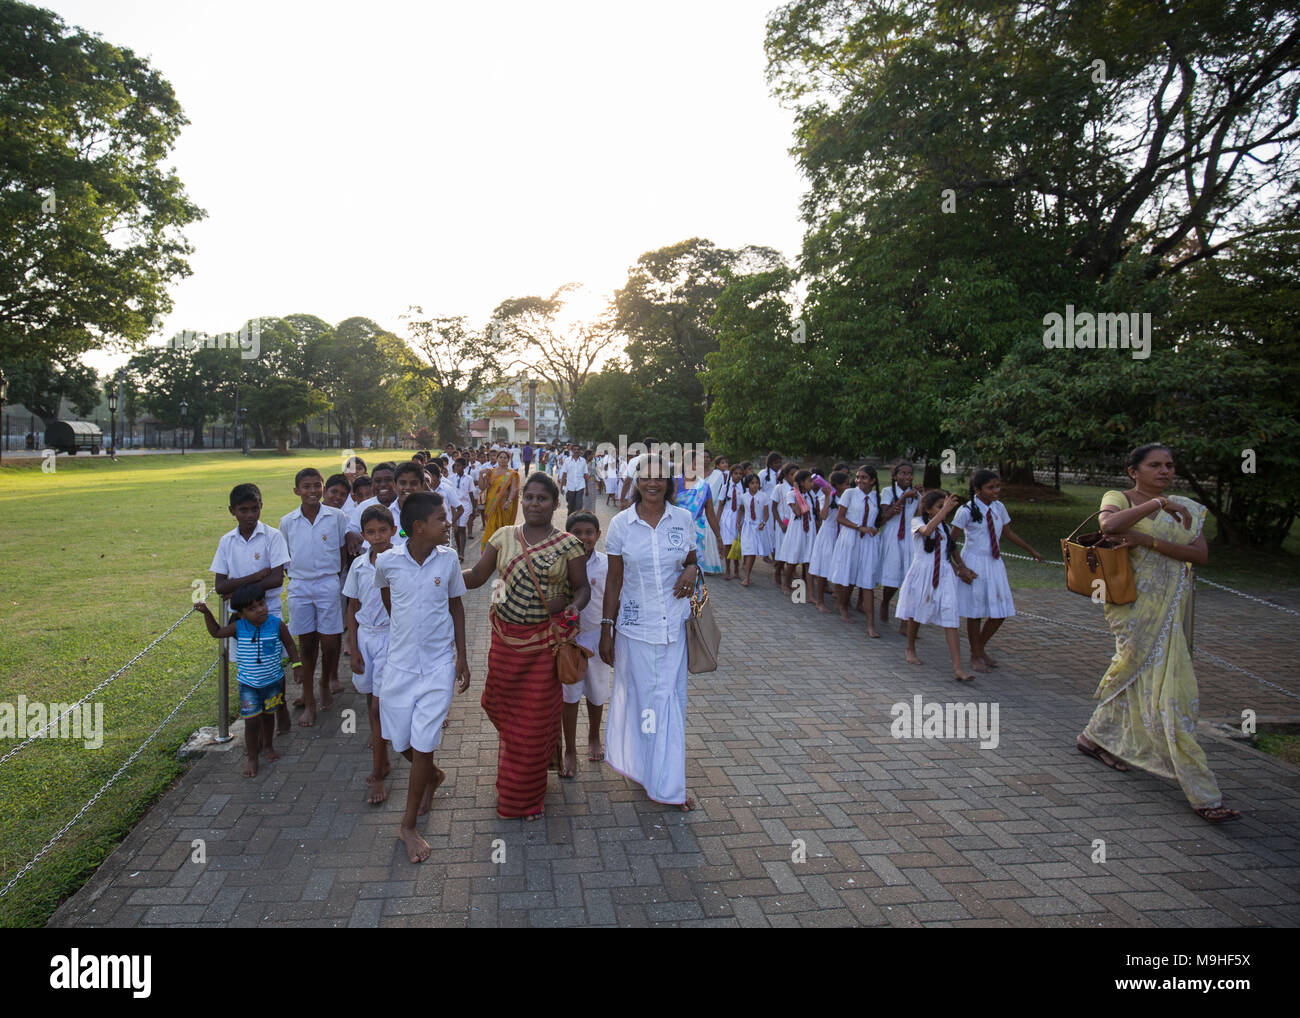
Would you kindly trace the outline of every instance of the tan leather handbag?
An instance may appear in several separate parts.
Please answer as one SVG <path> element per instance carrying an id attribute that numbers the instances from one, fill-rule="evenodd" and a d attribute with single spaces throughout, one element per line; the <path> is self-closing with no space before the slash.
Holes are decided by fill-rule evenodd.
<path id="1" fill-rule="evenodd" d="M 1066 572 L 1067 589 L 1075 593 L 1092 598 L 1100 591 L 1105 603 L 1120 605 L 1134 602 L 1137 597 L 1135 579 L 1129 559 L 1128 549 L 1100 531 L 1086 534 L 1075 540 L 1075 536 L 1080 529 L 1099 514 L 1100 510 L 1085 519 L 1061 544 Z M 1103 581 L 1101 586 L 1096 585 L 1098 580 Z"/>
<path id="2" fill-rule="evenodd" d="M 721 638 L 721 633 L 709 601 L 707 589 L 700 578 L 697 591 L 691 594 L 691 615 L 686 622 L 688 672 L 694 674 L 716 671 Z"/>
<path id="3" fill-rule="evenodd" d="M 593 656 L 593 652 L 576 643 L 577 628 L 566 634 L 564 628 L 550 621 L 551 650 L 556 662 L 557 675 L 561 683 L 568 685 L 577 683 L 584 678 L 588 667 L 587 660 Z M 531 552 L 523 541 L 521 528 L 517 528 L 516 536 L 524 552 L 525 562 L 542 604 L 545 608 L 546 599 L 531 560 Z"/>

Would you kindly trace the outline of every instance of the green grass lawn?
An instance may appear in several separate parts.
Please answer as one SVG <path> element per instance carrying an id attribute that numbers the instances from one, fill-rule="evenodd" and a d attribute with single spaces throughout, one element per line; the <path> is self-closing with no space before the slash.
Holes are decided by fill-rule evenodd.
<path id="1" fill-rule="evenodd" d="M 216 453 L 127 457 L 115 464 L 102 457 L 58 458 L 54 474 L 42 473 L 39 459 L 8 461 L 0 469 L 0 506 L 5 524 L 0 537 L 0 701 L 74 702 L 189 611 L 193 581 L 211 582 L 208 565 L 219 537 L 234 525 L 227 510 L 228 492 L 237 482 L 254 481 L 264 492 L 264 519 L 272 525 L 298 504 L 292 492 L 294 472 L 310 464 L 328 475 L 341 467 L 341 453 L 302 451 L 288 455 Z M 190 616 L 173 635 L 95 698 L 104 709 L 104 745 L 94 750 L 72 741 L 40 740 L 0 767 L 0 887 L 4 886 L 127 758 L 216 658 L 216 647 L 197 616 Z M 80 886 L 183 767 L 174 751 L 195 728 L 216 723 L 217 697 L 215 675 L 111 789 L 0 902 L 0 925 L 42 924 L 61 900 Z M 1098 505 L 1101 489 L 1070 485 L 1059 503 L 1009 502 L 1014 527 L 1050 561 L 1060 562 L 1059 541 Z M 1235 586 L 1265 590 L 1295 587 L 1300 581 L 1300 547 L 1293 536 L 1282 553 L 1215 551 L 1202 576 Z M 1063 584 L 1061 569 L 1008 560 L 1013 586 L 1054 587 Z M 367 450 L 369 463 L 404 454 Z M 16 743 L 3 740 L 0 756 Z"/>

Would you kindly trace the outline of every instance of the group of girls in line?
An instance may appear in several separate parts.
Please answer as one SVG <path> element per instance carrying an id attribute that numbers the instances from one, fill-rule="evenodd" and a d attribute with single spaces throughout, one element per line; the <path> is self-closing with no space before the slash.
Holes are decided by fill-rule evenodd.
<path id="1" fill-rule="evenodd" d="M 851 473 L 847 463 L 837 463 L 827 478 L 771 454 L 763 471 L 754 472 L 749 462 L 732 466 L 718 499 L 721 542 L 728 548 L 723 579 L 739 578 L 748 587 L 756 558 L 773 562 L 775 583 L 789 596 L 798 573 L 819 611 L 828 612 L 825 594 L 831 585 L 842 620 L 851 621 L 852 593 L 857 588 L 856 609 L 866 615 L 868 636 L 876 639 L 875 588 L 881 586 L 880 620 L 888 622 L 890 601 L 897 595 L 895 616 L 907 641 L 906 661 L 919 665 L 915 644 L 921 624 L 943 627 L 955 677 L 960 682 L 975 678 L 963 667 L 959 641 L 959 619 L 967 619 L 971 671 L 982 672 L 998 667 L 986 646 L 1003 621 L 1016 613 L 1000 545 L 1008 540 L 1042 562 L 1042 556 L 1011 529 L 1009 512 L 1000 500 L 1000 479 L 992 469 L 973 473 L 968 501 L 939 489 L 926 491 L 914 484 L 914 464 L 902 460 L 891 469 L 889 485 L 880 490 L 876 469 L 863 464 Z"/>

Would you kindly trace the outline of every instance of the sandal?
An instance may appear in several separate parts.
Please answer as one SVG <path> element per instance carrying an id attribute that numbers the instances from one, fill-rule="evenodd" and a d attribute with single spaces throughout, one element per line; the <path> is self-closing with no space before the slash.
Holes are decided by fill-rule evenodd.
<path id="1" fill-rule="evenodd" d="M 1195 808 L 1194 812 L 1210 823 L 1221 823 L 1239 819 L 1241 812 L 1221 806 Z"/>
<path id="2" fill-rule="evenodd" d="M 1123 761 L 1109 753 L 1094 743 L 1090 748 L 1084 744 L 1082 735 L 1076 739 L 1076 748 L 1082 753 L 1098 760 L 1117 771 L 1126 772 L 1131 769 Z"/>

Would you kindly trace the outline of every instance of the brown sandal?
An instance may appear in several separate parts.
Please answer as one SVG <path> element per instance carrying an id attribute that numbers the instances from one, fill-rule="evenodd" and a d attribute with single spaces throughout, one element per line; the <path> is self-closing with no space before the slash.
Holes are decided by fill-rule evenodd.
<path id="1" fill-rule="evenodd" d="M 1120 759 L 1107 752 L 1094 743 L 1090 749 L 1082 742 L 1083 736 L 1079 736 L 1076 740 L 1076 748 L 1081 752 L 1100 761 L 1109 767 L 1118 771 L 1126 772 L 1131 769 Z"/>
<path id="2" fill-rule="evenodd" d="M 1239 811 L 1226 808 L 1221 806 L 1195 808 L 1194 812 L 1210 823 L 1221 823 L 1239 819 L 1241 815 Z"/>

